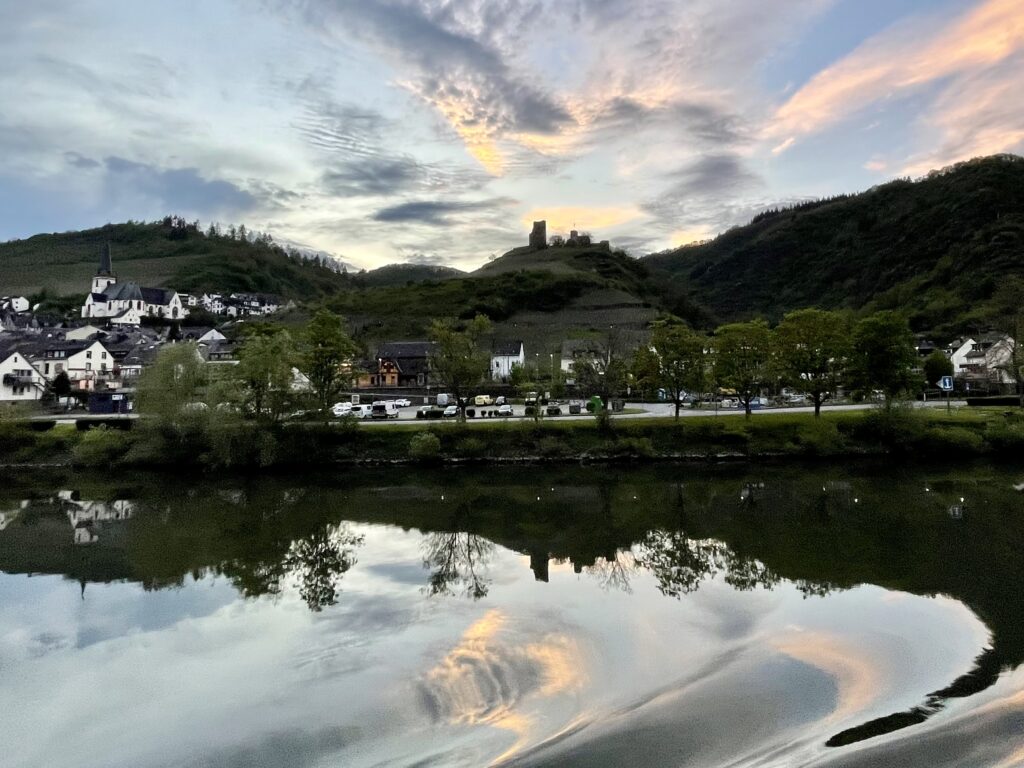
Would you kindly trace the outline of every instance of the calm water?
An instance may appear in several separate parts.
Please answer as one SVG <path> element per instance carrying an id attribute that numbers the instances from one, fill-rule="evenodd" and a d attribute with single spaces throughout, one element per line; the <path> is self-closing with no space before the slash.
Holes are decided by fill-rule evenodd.
<path id="1" fill-rule="evenodd" d="M 0 482 L 0 764 L 14 767 L 279 766 L 1017 766 L 1024 762 L 1024 495 L 1014 490 L 1024 471 L 975 467 L 958 470 L 661 467 L 641 470 L 353 471 L 300 479 L 165 479 L 128 475 L 6 475 Z"/>

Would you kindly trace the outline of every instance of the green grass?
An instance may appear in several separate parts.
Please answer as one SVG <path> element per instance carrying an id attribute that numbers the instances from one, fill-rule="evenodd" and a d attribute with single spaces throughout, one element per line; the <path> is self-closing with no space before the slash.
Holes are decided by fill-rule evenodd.
<path id="1" fill-rule="evenodd" d="M 425 421 L 383 426 L 291 424 L 265 429 L 250 423 L 193 428 L 176 436 L 142 427 L 130 433 L 91 434 L 31 431 L 25 423 L 0 423 L 0 460 L 12 462 L 72 461 L 89 466 L 118 464 L 228 466 L 308 466 L 360 461 L 523 460 L 624 460 L 792 457 L 840 460 L 853 456 L 889 455 L 930 460 L 980 456 L 1014 458 L 1024 452 L 1024 414 L 997 409 L 982 411 L 939 412 L 873 411 L 827 413 L 817 420 L 810 414 L 776 414 L 749 419 L 707 416 L 679 419 L 614 419 L 606 426 L 594 419 L 522 421 L 472 420 L 466 423 Z M 418 436 L 432 434 L 429 446 Z"/>

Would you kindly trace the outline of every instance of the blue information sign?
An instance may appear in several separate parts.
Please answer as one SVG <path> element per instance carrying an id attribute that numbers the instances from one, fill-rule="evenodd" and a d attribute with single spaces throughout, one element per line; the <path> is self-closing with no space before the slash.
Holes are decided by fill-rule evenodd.
<path id="1" fill-rule="evenodd" d="M 953 377 L 949 376 L 942 376 L 939 381 L 939 388 L 944 391 L 948 392 L 953 390 Z"/>

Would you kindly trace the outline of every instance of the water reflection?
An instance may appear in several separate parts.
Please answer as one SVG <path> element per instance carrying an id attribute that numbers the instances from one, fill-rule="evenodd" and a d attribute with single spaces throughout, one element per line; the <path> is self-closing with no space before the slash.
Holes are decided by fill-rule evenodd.
<path id="1" fill-rule="evenodd" d="M 0 491 L 0 569 L 8 574 L 59 574 L 82 583 L 135 584 L 152 591 L 223 578 L 245 600 L 302 606 L 325 620 L 342 616 L 353 629 L 379 610 L 380 643 L 394 643 L 386 628 L 427 626 L 434 617 L 456 637 L 434 637 L 435 650 L 407 651 L 409 658 L 430 658 L 424 668 L 407 661 L 417 706 L 405 714 L 451 728 L 452 752 L 438 761 L 474 765 L 499 760 L 560 764 L 586 754 L 594 766 L 617 749 L 606 740 L 616 723 L 666 722 L 666 701 L 680 719 L 687 710 L 680 692 L 694 685 L 716 686 L 707 706 L 721 707 L 729 674 L 737 685 L 803 685 L 804 706 L 817 701 L 814 719 L 797 708 L 764 721 L 769 730 L 794 717 L 789 748 L 807 750 L 789 764 L 810 764 L 849 744 L 898 739 L 902 731 L 921 730 L 956 699 L 981 698 L 1007 684 L 1008 671 L 1024 662 L 1024 625 L 1019 590 L 1024 571 L 1024 514 L 1009 474 L 986 468 L 923 476 L 904 473 L 720 469 L 702 473 L 668 467 L 617 474 L 601 470 L 459 472 L 402 476 L 370 472 L 339 487 L 327 479 L 199 480 L 184 490 L 151 477 L 116 486 L 96 477 L 67 475 L 58 482 L 75 491 L 53 491 L 50 479 L 17 476 Z M 882 639 L 853 628 L 833 609 L 845 600 L 899 623 L 902 609 L 863 597 L 863 584 L 884 586 L 886 595 L 947 595 L 968 606 L 988 627 L 990 643 L 950 626 L 937 634 L 916 633 L 909 618 L 901 663 L 883 664 Z M 351 654 L 369 641 L 357 633 L 329 652 L 346 658 L 321 664 L 355 673 L 374 664 Z M 458 734 L 478 728 L 508 735 L 485 759 Z M 690 655 L 680 655 L 659 638 L 678 634 Z M 680 664 L 692 673 L 661 689 Z M 427 600 L 422 614 L 405 583 Z M 389 554 L 389 541 L 407 541 L 397 554 Z M 348 741 L 334 739 L 330 750 L 345 752 Z M 773 677 L 778 658 L 793 666 Z M 956 639 L 957 654 L 937 650 Z M 646 670 L 634 656 L 652 654 Z M 780 626 L 762 626 L 777 612 Z M 49 643 L 70 653 L 74 644 Z M 345 728 L 366 716 L 355 712 Z"/>

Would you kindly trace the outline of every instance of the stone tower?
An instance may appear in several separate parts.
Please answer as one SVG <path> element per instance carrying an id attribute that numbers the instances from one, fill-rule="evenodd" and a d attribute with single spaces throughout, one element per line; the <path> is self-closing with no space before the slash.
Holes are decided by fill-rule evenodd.
<path id="1" fill-rule="evenodd" d="M 529 237 L 529 246 L 537 249 L 543 249 L 547 247 L 546 224 L 545 220 L 533 221 L 533 228 Z"/>

